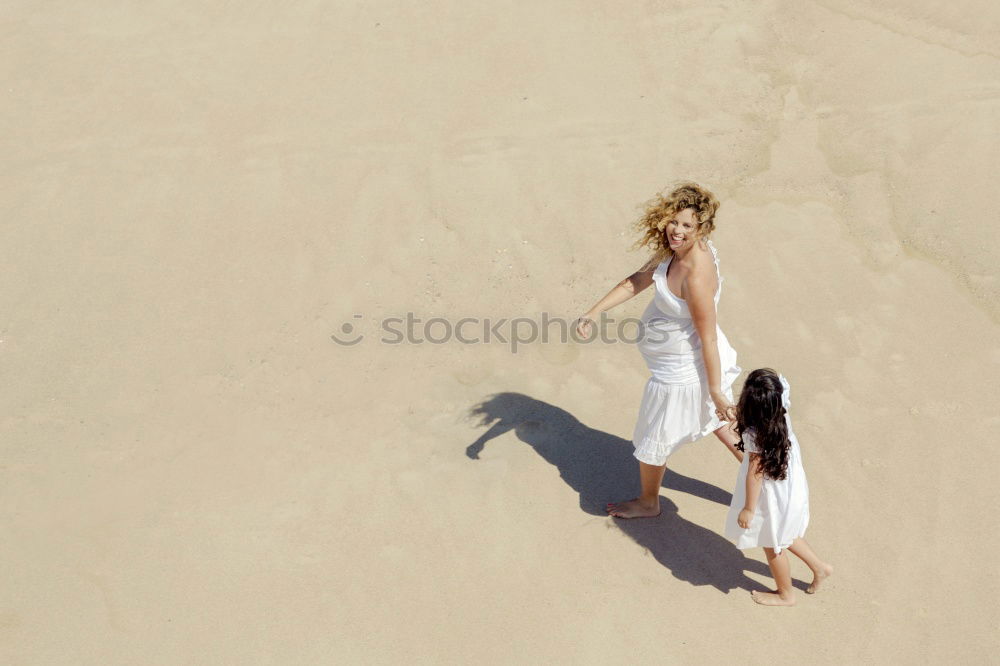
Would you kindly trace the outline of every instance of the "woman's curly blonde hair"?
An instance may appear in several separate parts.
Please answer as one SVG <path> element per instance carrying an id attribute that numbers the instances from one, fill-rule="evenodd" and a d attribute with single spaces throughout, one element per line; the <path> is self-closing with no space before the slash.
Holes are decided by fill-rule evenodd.
<path id="1" fill-rule="evenodd" d="M 712 192 L 694 182 L 683 182 L 676 185 L 672 191 L 665 196 L 661 193 L 645 204 L 646 208 L 642 217 L 633 224 L 635 228 L 641 235 L 632 248 L 646 247 L 655 252 L 648 265 L 655 266 L 673 254 L 667 241 L 666 226 L 678 213 L 687 208 L 692 208 L 698 224 L 697 234 L 699 238 L 707 238 L 715 228 L 715 215 L 720 205 L 718 200 Z"/>

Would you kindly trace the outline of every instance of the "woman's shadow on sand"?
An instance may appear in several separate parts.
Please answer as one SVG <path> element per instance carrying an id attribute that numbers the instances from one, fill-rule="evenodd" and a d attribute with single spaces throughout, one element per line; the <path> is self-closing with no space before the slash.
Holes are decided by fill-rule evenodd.
<path id="1" fill-rule="evenodd" d="M 578 493 L 581 510 L 591 515 L 606 516 L 604 508 L 607 502 L 636 496 L 638 492 L 638 463 L 633 456 L 631 443 L 627 440 L 586 426 L 566 411 L 544 402 L 519 393 L 506 392 L 493 395 L 470 410 L 469 417 L 479 419 L 479 426 L 490 428 L 466 449 L 466 456 L 476 460 L 488 441 L 511 430 L 548 462 L 557 467 L 563 480 Z M 724 592 L 735 588 L 765 590 L 764 586 L 745 575 L 746 570 L 769 577 L 770 573 L 766 565 L 746 557 L 730 542 L 721 535 L 681 518 L 674 503 L 661 497 L 662 514 L 658 517 L 646 519 L 614 519 L 617 526 L 637 543 L 645 548 L 677 578 L 697 586 L 711 585 Z M 680 474 L 668 468 L 663 483 L 664 488 L 689 494 L 729 507 L 731 494 L 713 485 Z M 797 587 L 806 587 L 801 581 L 795 581 Z"/>

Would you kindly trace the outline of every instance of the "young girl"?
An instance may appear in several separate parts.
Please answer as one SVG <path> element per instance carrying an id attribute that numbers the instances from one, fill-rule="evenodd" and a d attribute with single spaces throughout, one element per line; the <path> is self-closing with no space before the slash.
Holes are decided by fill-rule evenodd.
<path id="1" fill-rule="evenodd" d="M 790 388 L 786 380 L 771 369 L 763 368 L 750 372 L 737 405 L 737 430 L 742 438 L 737 447 L 746 453 L 741 465 L 726 524 L 725 536 L 741 549 L 762 546 L 778 590 L 771 592 L 751 592 L 755 602 L 766 605 L 794 606 L 795 601 L 786 549 L 804 561 L 815 576 L 806 593 L 813 594 L 834 569 L 819 559 L 803 538 L 809 520 L 808 489 L 798 442 L 792 429 L 788 413 Z"/>

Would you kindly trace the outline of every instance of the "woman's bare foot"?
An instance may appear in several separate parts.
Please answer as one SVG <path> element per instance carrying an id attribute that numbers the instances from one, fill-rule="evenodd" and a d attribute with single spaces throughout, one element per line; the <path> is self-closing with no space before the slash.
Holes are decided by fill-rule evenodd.
<path id="1" fill-rule="evenodd" d="M 751 596 L 756 603 L 768 606 L 795 606 L 796 600 L 793 592 L 784 597 L 777 593 L 755 591 L 751 591 Z"/>
<path id="2" fill-rule="evenodd" d="M 609 503 L 606 507 L 606 511 L 612 516 L 620 518 L 634 518 L 655 517 L 660 515 L 659 496 L 650 503 L 643 502 L 639 497 L 628 501 L 613 503 Z"/>
<path id="3" fill-rule="evenodd" d="M 814 571 L 814 579 L 811 585 L 807 588 L 806 593 L 809 594 L 813 594 L 817 592 L 821 583 L 832 574 L 833 570 L 832 566 L 828 564 L 824 564 L 822 568 Z"/>

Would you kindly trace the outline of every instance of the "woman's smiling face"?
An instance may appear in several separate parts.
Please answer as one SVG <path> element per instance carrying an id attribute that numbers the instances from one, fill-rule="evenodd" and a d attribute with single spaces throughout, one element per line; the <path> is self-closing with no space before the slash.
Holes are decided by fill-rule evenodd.
<path id="1" fill-rule="evenodd" d="M 695 216 L 695 210 L 691 208 L 685 208 L 677 213 L 667 224 L 665 230 L 671 251 L 676 252 L 688 249 L 697 241 L 697 233 L 699 224 Z"/>

